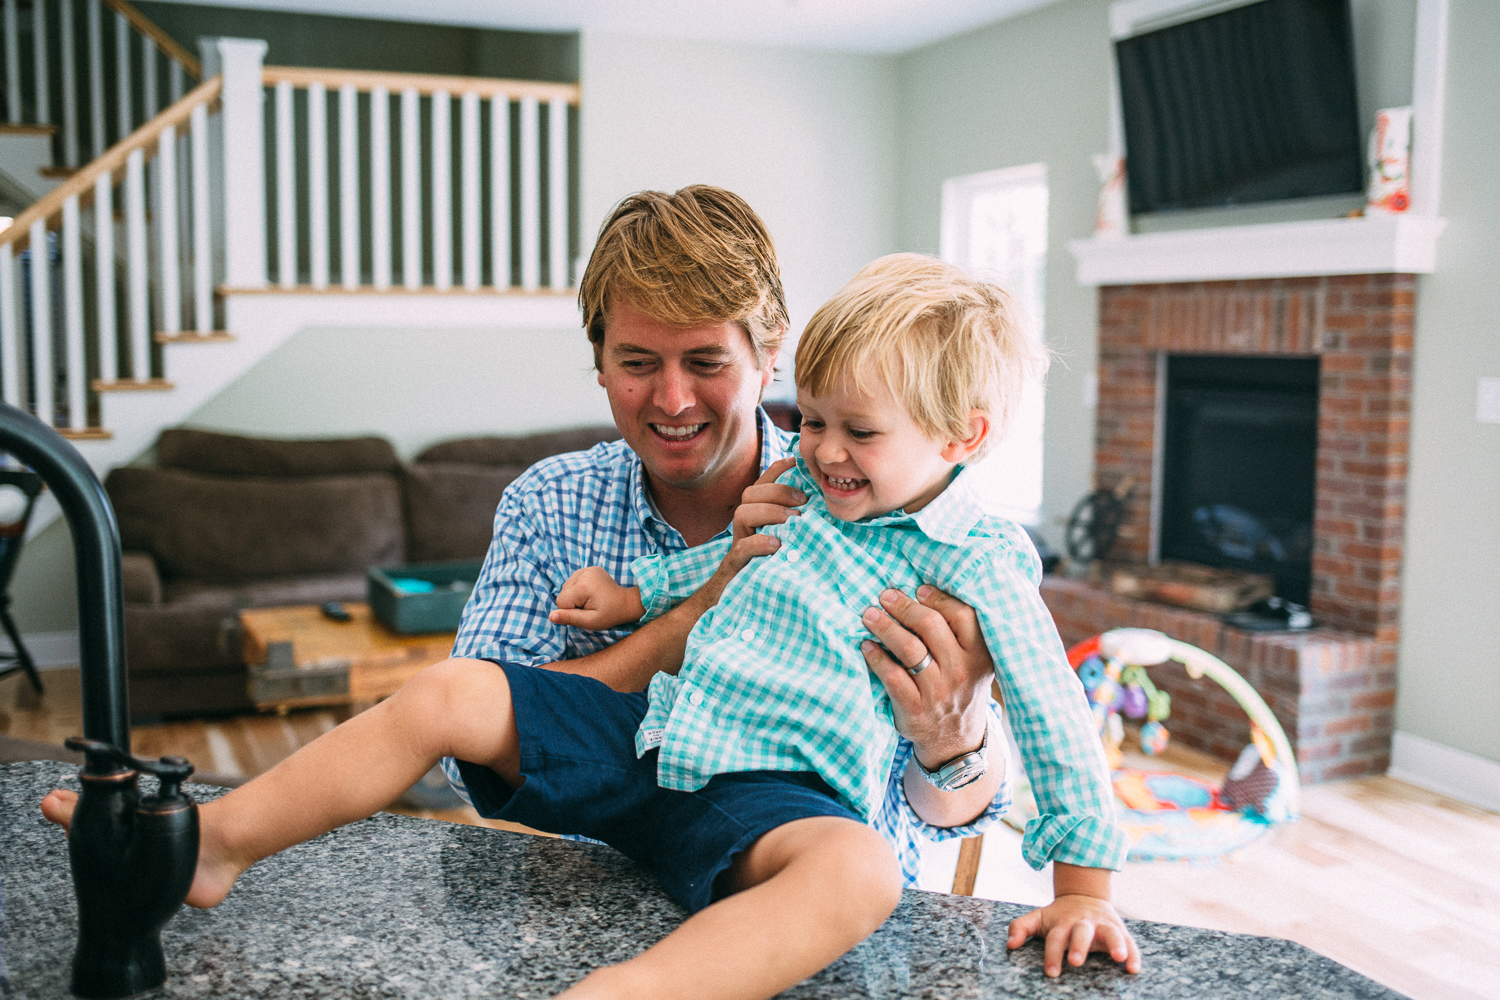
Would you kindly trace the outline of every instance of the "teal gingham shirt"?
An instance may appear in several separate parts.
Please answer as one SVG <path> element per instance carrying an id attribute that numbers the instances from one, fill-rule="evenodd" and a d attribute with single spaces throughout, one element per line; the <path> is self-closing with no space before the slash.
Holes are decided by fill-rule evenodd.
<path id="1" fill-rule="evenodd" d="M 462 621 L 452 654 L 514 664 L 540 665 L 584 656 L 612 645 L 636 626 L 598 632 L 552 624 L 547 617 L 565 580 L 575 569 L 600 565 L 623 585 L 633 585 L 632 562 L 641 556 L 686 550 L 686 540 L 654 511 L 645 487 L 645 473 L 639 458 L 620 440 L 582 451 L 542 459 L 507 488 L 496 510 L 493 541 Z M 931 841 L 972 836 L 1000 821 L 1010 803 L 1008 784 L 1002 786 L 982 815 L 962 827 L 937 827 L 922 820 L 905 796 L 903 777 L 913 744 L 899 738 L 882 805 L 870 819 L 871 825 L 893 846 L 906 886 L 918 885 L 923 845 Z M 777 428 L 762 409 L 757 411 L 761 469 L 790 454 L 791 436 Z M 445 758 L 442 766 L 457 794 L 469 801 L 456 763 Z M 999 708 L 989 702 L 993 731 L 999 732 Z"/>
<path id="2" fill-rule="evenodd" d="M 859 617 L 887 586 L 910 592 L 927 582 L 971 605 L 978 617 L 1041 814 L 1026 826 L 1022 851 L 1035 869 L 1053 860 L 1089 867 L 1118 869 L 1129 851 L 1127 836 L 1115 821 L 1114 798 L 1102 748 L 1083 688 L 1069 667 L 1058 634 L 1039 593 L 1039 567 L 1034 548 L 1019 525 L 983 514 L 961 471 L 946 490 L 914 516 L 901 512 L 850 523 L 832 516 L 801 459 L 782 479 L 810 497 L 800 516 L 761 531 L 781 538 L 781 548 L 742 571 L 690 634 L 679 674 L 656 674 L 649 687 L 650 706 L 636 737 L 638 755 L 659 745 L 658 781 L 664 787 L 695 791 L 716 774 L 752 770 L 814 771 L 861 817 L 870 817 L 886 793 L 897 743 L 889 697 L 859 651 L 869 634 Z M 650 555 L 632 565 L 649 618 L 663 613 L 698 589 L 716 569 L 731 542 L 726 538 L 678 553 Z"/>

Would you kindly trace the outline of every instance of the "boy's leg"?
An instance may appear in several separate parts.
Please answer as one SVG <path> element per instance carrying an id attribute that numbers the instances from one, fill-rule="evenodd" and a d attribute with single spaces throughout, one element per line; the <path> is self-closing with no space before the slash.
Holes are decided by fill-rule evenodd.
<path id="1" fill-rule="evenodd" d="M 189 904 L 207 908 L 222 900 L 240 874 L 254 862 L 293 845 L 372 814 L 390 804 L 446 755 L 486 764 L 513 785 L 519 784 L 519 753 L 508 681 L 502 669 L 485 661 L 451 659 L 427 669 L 391 697 L 333 729 L 244 786 L 200 806 L 200 865 L 188 898 Z M 44 815 L 66 826 L 77 798 L 70 793 L 52 792 L 43 802 Z"/>
<path id="2" fill-rule="evenodd" d="M 770 997 L 827 966 L 878 928 L 901 900 L 901 876 L 891 848 L 875 830 L 852 819 L 824 816 L 799 819 L 768 831 L 737 857 L 729 872 L 735 892 L 695 914 L 664 939 L 632 960 L 595 972 L 561 996 L 569 998 L 691 997 L 754 1000 Z"/>

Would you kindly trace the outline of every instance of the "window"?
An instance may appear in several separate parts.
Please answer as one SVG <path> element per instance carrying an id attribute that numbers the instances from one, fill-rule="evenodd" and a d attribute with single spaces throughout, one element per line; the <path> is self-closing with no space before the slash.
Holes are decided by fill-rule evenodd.
<path id="1" fill-rule="evenodd" d="M 1033 323 L 1034 335 L 1043 336 L 1043 311 L 1047 247 L 1048 190 L 1045 164 L 1030 165 L 958 177 L 944 182 L 942 199 L 941 258 L 1001 285 L 1013 294 Z M 1043 394 L 1041 384 L 1028 387 L 1008 433 L 973 470 L 981 500 L 988 511 L 1034 526 L 1040 522 L 1042 495 Z"/>

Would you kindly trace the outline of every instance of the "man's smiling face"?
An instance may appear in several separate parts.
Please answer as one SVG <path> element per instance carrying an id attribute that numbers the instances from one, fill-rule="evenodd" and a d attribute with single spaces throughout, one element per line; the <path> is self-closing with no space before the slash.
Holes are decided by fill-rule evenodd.
<path id="1" fill-rule="evenodd" d="M 665 324 L 636 309 L 627 299 L 612 300 L 605 327 L 599 383 L 606 390 L 616 425 L 629 445 L 642 460 L 653 481 L 683 489 L 706 487 L 755 456 L 759 445 L 755 415 L 763 387 L 771 381 L 775 358 L 774 354 L 757 363 L 748 334 L 736 323 L 726 322 L 683 329 Z"/>

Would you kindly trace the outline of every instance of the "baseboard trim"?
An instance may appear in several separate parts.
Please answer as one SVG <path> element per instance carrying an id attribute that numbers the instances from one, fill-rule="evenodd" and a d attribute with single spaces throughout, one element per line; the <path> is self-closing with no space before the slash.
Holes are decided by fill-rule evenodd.
<path id="1" fill-rule="evenodd" d="M 39 671 L 77 667 L 80 662 L 80 652 L 79 637 L 76 631 L 51 632 L 22 634 L 22 641 Z M 0 640 L 0 655 L 14 654 L 14 648 L 8 640 Z"/>
<path id="2" fill-rule="evenodd" d="M 1500 813 L 1500 763 L 1409 733 L 1398 731 L 1393 736 L 1392 761 L 1388 776 Z"/>

